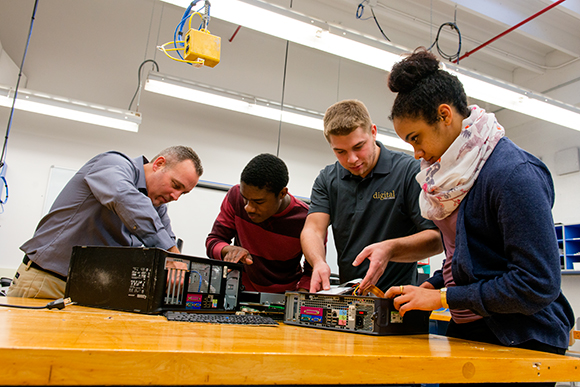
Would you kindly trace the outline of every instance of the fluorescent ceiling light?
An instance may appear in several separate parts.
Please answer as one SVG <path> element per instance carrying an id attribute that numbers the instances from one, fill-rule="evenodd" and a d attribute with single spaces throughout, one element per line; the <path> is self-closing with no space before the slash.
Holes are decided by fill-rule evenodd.
<path id="1" fill-rule="evenodd" d="M 404 48 L 359 32 L 336 25 L 281 7 L 261 1 L 220 0 L 212 2 L 210 12 L 211 18 L 216 18 L 286 40 L 358 62 L 389 71 L 395 63 L 401 59 L 400 55 L 409 51 Z M 185 8 L 192 2 L 188 0 L 161 0 L 169 3 Z"/>
<path id="2" fill-rule="evenodd" d="M 91 103 L 79 101 L 24 89 L 19 89 L 17 99 L 14 105 L 15 109 L 17 109 L 52 116 L 107 127 L 134 132 L 137 132 L 141 121 L 141 117 L 139 113 L 128 111 Z M 0 86 L 0 106 L 11 108 L 13 103 L 14 89 L 4 86 Z"/>
<path id="3" fill-rule="evenodd" d="M 580 109 L 576 107 L 547 97 L 533 92 L 523 90 L 516 86 L 479 74 L 451 65 L 445 64 L 445 69 L 452 74 L 457 76 L 462 83 L 467 94 L 471 97 L 484 101 L 540 119 L 573 129 L 580 131 Z"/>
<path id="4" fill-rule="evenodd" d="M 343 27 L 315 19 L 303 14 L 259 0 L 220 0 L 212 3 L 210 16 L 235 24 L 277 37 L 384 70 L 389 72 L 395 63 L 401 60 L 401 55 L 413 51 Z M 468 96 L 540 119 L 580 131 L 580 109 L 576 107 L 495 79 L 462 69 L 458 66 L 446 65 L 449 71 L 459 76 Z M 185 8 L 190 4 L 190 0 L 161 0 Z"/>
<path id="5" fill-rule="evenodd" d="M 206 85 L 151 71 L 145 85 L 145 90 L 198 103 L 225 109 L 291 124 L 323 131 L 323 113 L 287 105 L 286 104 L 282 110 L 279 103 L 248 95 Z M 381 133 L 377 135 L 377 139 L 387 146 L 412 152 L 412 147 L 399 138 Z M 387 129 L 378 129 L 383 132 Z"/>
<path id="6" fill-rule="evenodd" d="M 412 146 L 404 141 L 398 137 L 390 136 L 392 135 L 387 135 L 379 133 L 385 129 L 377 127 L 379 132 L 377 135 L 377 140 L 387 147 L 392 148 L 396 148 L 404 151 L 411 152 L 415 152 Z"/>

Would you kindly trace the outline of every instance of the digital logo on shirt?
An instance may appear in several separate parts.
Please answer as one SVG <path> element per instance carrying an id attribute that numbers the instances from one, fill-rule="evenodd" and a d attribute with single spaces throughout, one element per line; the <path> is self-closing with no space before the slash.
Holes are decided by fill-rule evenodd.
<path id="1" fill-rule="evenodd" d="M 393 190 L 389 192 L 387 191 L 382 192 L 378 192 L 378 191 L 373 194 L 373 199 L 386 200 L 393 200 L 396 198 L 395 191 Z"/>

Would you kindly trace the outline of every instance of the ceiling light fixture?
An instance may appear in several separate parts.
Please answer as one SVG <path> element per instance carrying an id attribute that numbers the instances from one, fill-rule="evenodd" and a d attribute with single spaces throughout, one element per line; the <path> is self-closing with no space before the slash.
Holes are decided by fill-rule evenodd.
<path id="1" fill-rule="evenodd" d="M 45 93 L 32 91 L 25 89 L 19 89 L 17 98 L 14 104 L 15 109 L 37 113 L 71 120 L 133 132 L 137 132 L 141 121 L 140 113 L 131 112 L 111 107 L 55 96 Z M 14 89 L 6 86 L 0 86 L 0 106 L 11 108 L 13 103 L 14 93 Z"/>
<path id="2" fill-rule="evenodd" d="M 384 70 L 389 72 L 395 63 L 401 60 L 401 55 L 413 51 L 343 27 L 325 22 L 294 11 L 259 0 L 219 0 L 212 4 L 212 17 L 277 37 Z M 452 65 L 445 64 L 446 69 L 459 77 L 463 84 L 467 95 L 482 101 L 580 131 L 580 109 L 576 107 L 495 79 Z M 161 0 L 185 8 L 191 3 L 187 0 Z"/>
<path id="3" fill-rule="evenodd" d="M 239 112 L 286 123 L 323 131 L 323 113 L 297 107 L 286 105 L 281 109 L 280 103 L 249 95 L 235 92 L 155 72 L 150 72 L 145 85 L 145 90 L 198 103 Z M 412 152 L 412 147 L 399 138 L 385 133 L 392 132 L 392 130 L 380 128 L 376 138 L 386 146 Z"/>
<path id="4" fill-rule="evenodd" d="M 445 64 L 444 66 L 447 71 L 456 76 L 462 83 L 467 94 L 471 97 L 508 109 L 530 116 L 576 130 L 580 131 L 580 109 L 576 107 L 530 91 L 526 91 L 514 85 L 504 82 L 451 65 Z"/>
<path id="5" fill-rule="evenodd" d="M 211 17 L 216 18 L 286 40 L 358 62 L 389 71 L 395 63 L 401 59 L 400 55 L 406 53 L 407 49 L 343 27 L 325 22 L 291 10 L 261 1 L 218 0 L 212 3 Z M 187 0 L 161 0 L 185 8 L 191 3 Z"/>

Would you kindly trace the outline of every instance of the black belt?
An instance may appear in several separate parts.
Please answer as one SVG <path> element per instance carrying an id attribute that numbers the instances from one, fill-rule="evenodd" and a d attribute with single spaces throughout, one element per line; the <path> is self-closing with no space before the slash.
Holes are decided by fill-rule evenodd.
<path id="1" fill-rule="evenodd" d="M 65 282 L 67 281 L 67 277 L 51 271 L 45 269 L 40 266 L 30 259 L 27 255 L 25 255 L 23 261 L 24 264 L 28 266 L 44 272 L 49 274 Z"/>

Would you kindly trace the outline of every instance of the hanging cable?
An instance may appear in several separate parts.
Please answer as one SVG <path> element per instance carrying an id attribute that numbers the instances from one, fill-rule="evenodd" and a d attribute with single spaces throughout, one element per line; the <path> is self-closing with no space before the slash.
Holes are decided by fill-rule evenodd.
<path id="1" fill-rule="evenodd" d="M 158 29 L 156 39 L 155 41 L 157 45 L 159 42 L 160 35 L 162 22 L 164 13 L 165 5 L 165 3 L 163 3 L 161 9 L 161 13 L 160 15 Z M 154 50 L 153 58 L 155 61 L 158 50 Z"/>
<path id="2" fill-rule="evenodd" d="M 141 77 L 142 69 L 145 64 L 149 62 L 153 63 L 157 72 L 159 72 L 159 66 L 157 62 L 155 60 L 151 59 L 147 59 L 142 62 L 139 67 L 138 72 L 138 85 L 129 105 L 128 110 L 130 111 L 136 96 L 140 93 L 141 87 Z M 139 103 L 137 103 L 137 106 L 135 111 L 138 111 Z"/>
<path id="3" fill-rule="evenodd" d="M 204 6 L 196 11 L 192 9 L 200 0 L 194 0 L 189 4 L 174 31 L 174 40 L 156 47 L 168 57 L 173 60 L 198 67 L 206 66 L 210 67 L 214 67 L 220 62 L 221 38 L 210 34 L 208 29 L 210 18 L 210 9 L 211 5 L 209 0 L 204 0 Z M 192 21 L 195 16 L 199 16 L 201 20 L 199 27 L 192 29 Z M 186 22 L 189 22 L 187 31 L 184 33 L 183 29 Z M 170 52 L 177 52 L 178 57 L 171 56 Z M 166 46 L 173 44 L 173 48 L 166 48 Z"/>
<path id="4" fill-rule="evenodd" d="M 289 42 L 287 39 L 286 43 L 285 58 L 283 74 L 282 94 L 281 98 L 280 113 L 281 114 L 279 124 L 279 129 L 277 147 L 276 156 L 279 157 L 280 148 L 281 142 L 282 118 L 284 106 L 285 87 L 286 79 L 286 75 L 288 59 Z M 290 8 L 292 8 L 293 0 L 290 0 Z"/>
<path id="5" fill-rule="evenodd" d="M 437 51 L 442 58 L 452 62 L 457 60 L 460 56 L 462 45 L 462 39 L 460 31 L 457 25 L 457 7 L 455 7 L 454 18 L 454 22 L 447 22 L 440 25 L 435 39 L 431 45 L 427 50 L 431 51 L 434 46 L 436 45 Z M 439 40 L 440 34 L 442 30 L 445 26 L 449 26 L 453 30 L 457 32 L 458 38 L 458 48 L 456 53 L 452 55 L 446 53 L 440 48 L 439 44 Z"/>
<path id="6" fill-rule="evenodd" d="M 281 142 L 282 117 L 283 112 L 284 108 L 284 102 L 285 90 L 286 76 L 288 57 L 289 41 L 286 41 L 286 45 L 285 58 L 283 76 L 282 93 L 280 109 L 280 115 L 281 113 L 279 124 L 279 128 L 277 148 L 276 156 L 279 157 L 279 154 Z"/>
<path id="7" fill-rule="evenodd" d="M 150 20 L 149 26 L 146 43 L 145 47 L 145 51 L 144 60 L 147 59 L 147 53 L 149 45 L 151 33 L 151 27 L 153 22 L 153 18 L 155 9 L 155 3 L 153 3 Z"/>
<path id="8" fill-rule="evenodd" d="M 363 20 L 374 19 L 375 22 L 378 28 L 385 39 L 390 42 L 391 41 L 384 32 L 377 19 L 373 8 L 369 3 L 369 6 L 371 10 L 372 16 L 364 19 L 362 17 L 364 13 L 364 9 L 365 9 L 364 3 L 370 1 L 368 0 L 364 0 L 358 5 L 357 9 L 356 14 L 355 13 L 357 19 Z"/>
<path id="9" fill-rule="evenodd" d="M 5 163 L 0 169 L 0 185 L 0 198 L 0 214 L 4 212 L 4 205 L 7 201 L 9 196 L 8 183 L 7 185 L 6 174 L 6 170 L 7 166 Z"/>
<path id="10" fill-rule="evenodd" d="M 36 0 L 34 6 L 31 18 L 30 26 L 25 48 L 20 67 L 17 81 L 14 93 L 11 109 L 8 122 L 1 156 L 0 157 L 0 166 L 1 174 L 4 185 L 6 191 L 5 195 L 0 194 L 0 204 L 2 207 L 2 213 L 4 208 L 3 206 L 6 202 L 8 198 L 8 185 L 5 176 L 5 162 L 7 154 L 7 145 L 15 108 L 21 77 L 26 56 L 29 45 L 38 4 L 38 0 Z"/>
<path id="11" fill-rule="evenodd" d="M 181 52 L 186 46 L 184 39 L 183 27 L 188 20 L 189 22 L 189 29 L 191 29 L 192 20 L 194 16 L 198 15 L 203 23 L 203 16 L 200 12 L 203 7 L 196 11 L 192 11 L 192 7 L 200 0 L 196 0 L 191 3 L 186 10 L 180 21 L 177 25 L 174 31 L 174 40 L 158 46 L 158 49 L 164 52 L 166 56 L 176 61 L 187 63 L 191 65 L 196 65 L 200 66 L 204 63 L 198 60 L 194 61 L 185 60 Z M 179 59 L 170 55 L 168 51 L 175 51 L 179 57 Z M 174 48 L 166 48 L 166 46 L 172 44 Z M 202 30 L 202 25 L 200 25 L 197 30 Z"/>
<path id="12" fill-rule="evenodd" d="M 457 60 L 460 56 L 462 44 L 462 40 L 460 30 L 455 22 L 448 22 L 441 24 L 439 28 L 435 39 L 431 46 L 428 49 L 429 52 L 435 45 L 439 54 L 442 58 L 452 62 Z M 440 34 L 444 26 L 449 26 L 451 29 L 456 31 L 458 36 L 458 48 L 456 53 L 451 55 L 446 53 L 440 48 L 439 44 L 439 40 Z"/>

